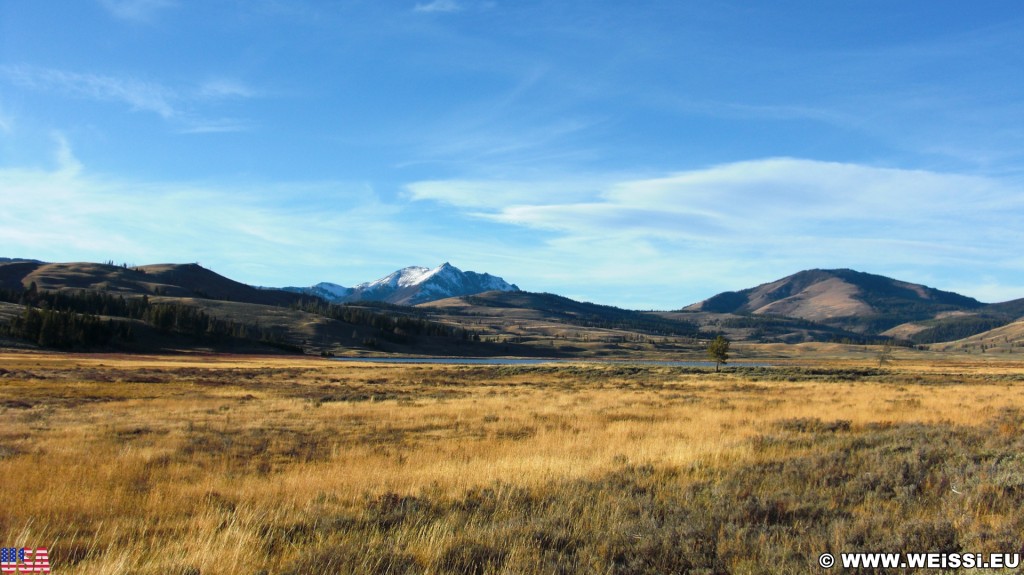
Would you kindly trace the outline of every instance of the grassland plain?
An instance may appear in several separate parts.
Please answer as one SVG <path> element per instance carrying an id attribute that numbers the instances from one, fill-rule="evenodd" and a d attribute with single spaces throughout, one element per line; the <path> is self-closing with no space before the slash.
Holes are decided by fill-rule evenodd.
<path id="1" fill-rule="evenodd" d="M 814 573 L 819 553 L 920 551 L 1023 552 L 1024 514 L 1024 365 L 1014 363 L 933 360 L 919 354 L 879 370 L 866 359 L 770 368 L 731 368 L 718 375 L 705 369 L 593 364 L 524 366 L 427 366 L 348 364 L 302 358 L 68 355 L 0 352 L 0 546 L 49 547 L 55 573 L 176 575 L 261 574 L 525 574 Z"/>

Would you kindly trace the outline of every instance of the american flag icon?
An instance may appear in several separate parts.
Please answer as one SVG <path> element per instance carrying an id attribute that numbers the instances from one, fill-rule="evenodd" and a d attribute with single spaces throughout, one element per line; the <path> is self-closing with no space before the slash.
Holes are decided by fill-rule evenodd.
<path id="1" fill-rule="evenodd" d="M 0 548 L 0 574 L 19 574 L 50 573 L 51 571 L 47 548 Z"/>

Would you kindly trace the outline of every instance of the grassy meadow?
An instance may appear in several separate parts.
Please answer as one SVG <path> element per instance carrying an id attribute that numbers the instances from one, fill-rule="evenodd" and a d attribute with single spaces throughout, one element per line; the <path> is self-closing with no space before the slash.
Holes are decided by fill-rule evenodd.
<path id="1" fill-rule="evenodd" d="M 0 546 L 49 547 L 54 573 L 167 575 L 270 574 L 538 574 L 821 573 L 816 560 L 821 552 L 1024 552 L 1024 364 L 898 359 L 881 370 L 871 359 L 723 370 L 618 365 L 442 366 L 352 364 L 307 358 L 70 355 L 0 352 Z"/>

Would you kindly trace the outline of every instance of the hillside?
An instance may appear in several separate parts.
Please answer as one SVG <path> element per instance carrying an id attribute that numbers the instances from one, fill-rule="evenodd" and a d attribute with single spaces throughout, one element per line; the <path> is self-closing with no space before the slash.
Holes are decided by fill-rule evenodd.
<path id="1" fill-rule="evenodd" d="M 987 305 L 967 311 L 959 311 L 942 313 L 931 319 L 901 324 L 883 333 L 883 335 L 922 344 L 949 342 L 979 336 L 984 339 L 987 332 L 1002 334 L 1001 328 L 1016 321 L 1024 316 L 1024 298 L 1012 301 Z"/>
<path id="2" fill-rule="evenodd" d="M 697 326 L 691 322 L 676 318 L 665 318 L 655 314 L 578 301 L 558 295 L 546 293 L 492 291 L 476 295 L 442 300 L 418 306 L 419 309 L 444 310 L 450 314 L 481 317 L 487 315 L 495 317 L 542 320 L 580 327 L 629 330 L 650 334 L 688 336 L 697 336 Z"/>
<path id="3" fill-rule="evenodd" d="M 545 293 L 492 291 L 472 296 L 445 299 L 416 306 L 428 318 L 448 324 L 460 325 L 479 333 L 483 341 L 508 342 L 529 346 L 545 353 L 556 353 L 584 357 L 613 357 L 639 353 L 650 356 L 671 357 L 681 354 L 700 354 L 700 339 L 708 337 L 695 323 L 684 319 L 663 317 L 656 313 L 636 311 L 578 301 L 558 295 Z"/>
<path id="4" fill-rule="evenodd" d="M 301 295 L 278 290 L 259 289 L 227 278 L 196 264 L 162 264 L 131 267 L 92 263 L 0 262 L 0 289 L 16 289 L 27 288 L 34 283 L 38 289 L 51 291 L 70 290 L 94 290 L 130 295 L 158 295 L 172 297 L 193 297 L 269 305 L 288 305 L 302 299 Z"/>
<path id="5" fill-rule="evenodd" d="M 194 298 L 154 298 L 155 303 L 174 301 L 194 306 L 215 317 L 230 318 L 241 322 L 258 325 L 281 335 L 283 343 L 303 349 L 308 353 L 336 355 L 372 355 L 384 353 L 419 355 L 457 355 L 490 356 L 512 353 L 525 356 L 536 355 L 532 348 L 517 346 L 498 346 L 475 339 L 472 332 L 457 326 L 434 323 L 412 308 L 348 305 L 344 306 L 309 302 L 302 306 L 284 307 Z"/>
<path id="6" fill-rule="evenodd" d="M 953 341 L 938 342 L 929 346 L 930 349 L 938 351 L 975 353 L 993 355 L 1008 353 L 1020 353 L 1024 347 L 1024 319 L 1018 319 L 995 328 Z"/>
<path id="7" fill-rule="evenodd" d="M 882 276 L 845 269 L 825 270 L 816 269 L 800 272 L 773 282 L 736 292 L 725 292 L 688 307 L 683 311 L 760 316 L 774 316 L 812 321 L 829 327 L 861 334 L 875 335 L 905 323 L 934 319 L 940 314 L 981 309 L 986 305 L 972 298 Z"/>
<path id="8" fill-rule="evenodd" d="M 772 315 L 737 314 L 696 311 L 681 311 L 677 312 L 656 312 L 662 317 L 695 323 L 703 333 L 723 334 L 731 340 L 764 343 L 778 343 L 793 344 L 809 342 L 845 342 L 859 344 L 873 343 L 884 338 L 869 334 L 857 333 L 844 329 L 805 319 Z"/>

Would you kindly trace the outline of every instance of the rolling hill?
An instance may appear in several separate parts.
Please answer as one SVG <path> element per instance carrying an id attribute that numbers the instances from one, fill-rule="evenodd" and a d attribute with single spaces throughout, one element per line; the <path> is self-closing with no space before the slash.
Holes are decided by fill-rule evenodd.
<path id="1" fill-rule="evenodd" d="M 983 303 L 962 295 L 877 275 L 845 269 L 824 270 L 816 269 L 800 272 L 769 283 L 735 292 L 724 292 L 696 304 L 686 307 L 683 311 L 756 316 L 773 316 L 811 321 L 825 326 L 860 334 L 877 335 L 903 324 L 934 319 L 943 314 L 974 311 L 986 307 Z"/>
<path id="2" fill-rule="evenodd" d="M 942 313 L 931 319 L 905 323 L 886 331 L 882 335 L 922 344 L 946 342 L 968 338 L 991 331 L 1003 333 L 1002 327 L 1012 323 L 1024 316 L 1024 298 L 1007 302 L 992 304 L 970 310 Z"/>
<path id="3" fill-rule="evenodd" d="M 1000 326 L 959 339 L 953 341 L 937 342 L 928 347 L 934 350 L 943 351 L 993 354 L 1008 353 L 1020 353 L 1024 348 L 1024 319 L 1018 319 Z"/>
<path id="4" fill-rule="evenodd" d="M 227 278 L 196 264 L 162 264 L 131 267 L 83 262 L 67 263 L 50 263 L 27 261 L 0 262 L 0 288 L 9 289 L 28 288 L 33 283 L 41 290 L 57 291 L 64 290 L 83 290 L 102 291 L 127 295 L 155 295 L 171 297 L 192 297 L 268 305 L 288 305 L 302 299 L 301 295 L 280 290 L 256 288 Z"/>
<path id="5" fill-rule="evenodd" d="M 536 350 L 537 354 L 579 357 L 623 357 L 639 353 L 647 357 L 677 358 L 684 354 L 701 357 L 700 339 L 708 337 L 696 324 L 686 319 L 663 317 L 656 313 L 635 311 L 579 301 L 549 293 L 491 291 L 475 295 L 444 299 L 419 305 L 415 309 L 424 313 L 426 318 L 446 324 L 459 325 L 478 333 L 483 341 L 518 344 Z"/>
<path id="6" fill-rule="evenodd" d="M 666 318 L 654 313 L 636 311 L 575 300 L 554 294 L 517 291 L 491 291 L 475 295 L 451 298 L 420 305 L 418 309 L 429 310 L 435 314 L 442 310 L 451 315 L 480 318 L 489 316 L 509 321 L 510 319 L 544 321 L 569 326 L 615 330 L 627 330 L 654 335 L 697 336 L 699 330 L 696 324 L 681 318 Z"/>

